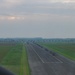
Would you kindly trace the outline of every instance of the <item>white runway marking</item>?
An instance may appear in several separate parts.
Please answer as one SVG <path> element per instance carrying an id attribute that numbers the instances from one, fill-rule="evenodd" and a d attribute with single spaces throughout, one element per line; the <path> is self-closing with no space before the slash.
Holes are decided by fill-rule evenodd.
<path id="1" fill-rule="evenodd" d="M 60 63 L 64 63 L 63 62 L 54 56 L 53 57 L 59 61 Z M 51 54 L 51 56 L 52 56 L 52 55 Z"/>
<path id="2" fill-rule="evenodd" d="M 54 56 L 53 56 L 50 54 L 48 54 L 58 60 L 60 62 L 44 62 L 43 60 L 35 50 L 31 45 L 30 45 L 32 48 L 34 52 L 35 52 L 42 62 L 43 63 L 63 63 L 63 62 Z"/>
<path id="3" fill-rule="evenodd" d="M 47 63 L 63 63 L 61 62 L 44 62 Z"/>
<path id="4" fill-rule="evenodd" d="M 35 52 L 42 62 L 43 63 L 45 63 L 42 59 L 34 49 L 32 46 L 31 46 L 34 52 Z"/>
<path id="5" fill-rule="evenodd" d="M 50 54 L 48 54 L 58 60 L 60 63 L 64 63 L 62 61 L 54 56 L 53 56 Z"/>

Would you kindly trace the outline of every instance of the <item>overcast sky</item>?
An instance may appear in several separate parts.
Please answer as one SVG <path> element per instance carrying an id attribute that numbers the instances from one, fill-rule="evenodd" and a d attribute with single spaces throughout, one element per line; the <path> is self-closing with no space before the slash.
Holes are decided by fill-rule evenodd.
<path id="1" fill-rule="evenodd" d="M 0 0 L 0 38 L 6 38 L 11 37 L 9 38 L 22 37 L 35 37 L 52 38 L 75 38 L 75 0 Z"/>

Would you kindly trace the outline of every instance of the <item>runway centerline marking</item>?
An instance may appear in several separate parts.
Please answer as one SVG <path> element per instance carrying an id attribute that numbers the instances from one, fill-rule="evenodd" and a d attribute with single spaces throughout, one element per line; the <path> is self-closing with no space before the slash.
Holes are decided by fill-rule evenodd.
<path id="1" fill-rule="evenodd" d="M 34 52 L 35 52 L 42 62 L 43 63 L 45 63 L 43 60 L 34 49 L 32 46 L 31 46 Z"/>

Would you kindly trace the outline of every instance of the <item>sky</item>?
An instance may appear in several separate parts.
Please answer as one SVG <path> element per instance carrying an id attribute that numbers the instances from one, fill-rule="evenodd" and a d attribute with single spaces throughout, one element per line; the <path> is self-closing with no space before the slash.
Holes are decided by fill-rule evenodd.
<path id="1" fill-rule="evenodd" d="M 23 37 L 28 38 L 36 37 L 51 38 L 75 38 L 75 10 L 75 0 L 0 0 L 0 38 L 16 38 L 18 37 L 25 38 Z"/>

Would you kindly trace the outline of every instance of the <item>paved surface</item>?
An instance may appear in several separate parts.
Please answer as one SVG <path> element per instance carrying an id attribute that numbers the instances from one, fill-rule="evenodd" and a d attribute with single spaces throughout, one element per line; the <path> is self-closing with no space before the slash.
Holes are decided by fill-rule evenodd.
<path id="1" fill-rule="evenodd" d="M 28 58 L 31 71 L 31 75 L 75 75 L 75 62 L 72 61 L 58 54 L 54 55 L 45 49 L 40 47 L 40 46 L 37 45 L 32 43 L 28 43 L 27 45 L 26 43 L 26 46 L 28 54 Z"/>

